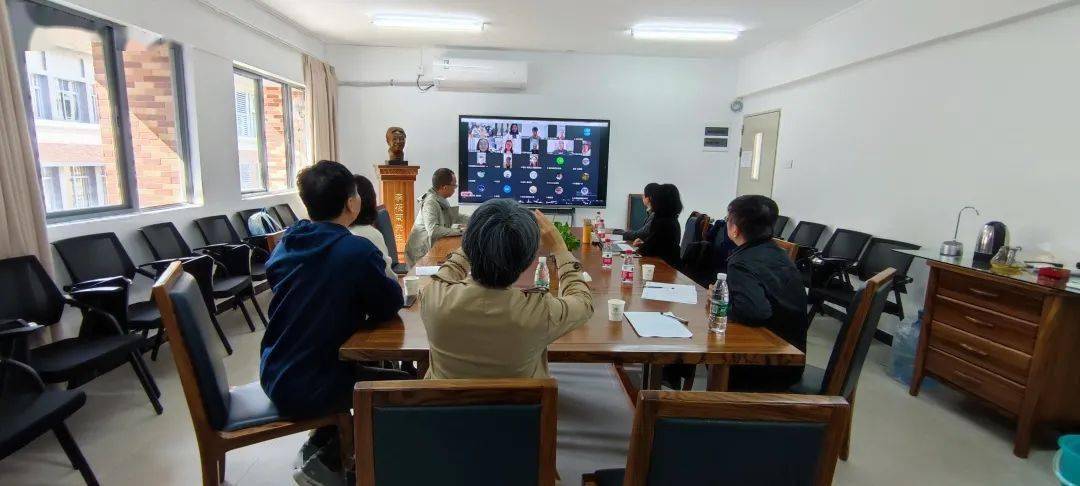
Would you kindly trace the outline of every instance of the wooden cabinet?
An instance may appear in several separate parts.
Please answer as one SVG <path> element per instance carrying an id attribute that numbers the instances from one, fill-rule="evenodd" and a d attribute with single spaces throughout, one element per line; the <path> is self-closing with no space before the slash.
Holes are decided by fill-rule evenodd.
<path id="1" fill-rule="evenodd" d="M 1033 428 L 1042 423 L 1080 424 L 1080 294 L 994 274 L 968 266 L 945 263 L 931 259 L 923 323 L 910 393 L 917 396 L 924 376 L 932 376 L 955 388 L 980 398 L 1018 421 L 1013 453 L 1021 458 L 1028 456 Z"/>

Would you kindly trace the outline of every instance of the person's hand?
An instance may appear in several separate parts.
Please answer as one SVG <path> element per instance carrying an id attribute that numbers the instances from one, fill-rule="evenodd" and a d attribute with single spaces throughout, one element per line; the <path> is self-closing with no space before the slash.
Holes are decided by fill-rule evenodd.
<path id="1" fill-rule="evenodd" d="M 631 244 L 631 246 L 636 247 L 638 247 L 642 245 L 643 244 L 643 240 L 639 238 L 637 239 L 635 239 Z"/>
<path id="2" fill-rule="evenodd" d="M 553 253 L 567 250 L 566 244 L 562 237 L 561 233 L 556 229 L 551 221 L 543 214 L 538 210 L 534 210 L 534 216 L 539 226 L 540 232 L 540 242 L 542 247 Z"/>

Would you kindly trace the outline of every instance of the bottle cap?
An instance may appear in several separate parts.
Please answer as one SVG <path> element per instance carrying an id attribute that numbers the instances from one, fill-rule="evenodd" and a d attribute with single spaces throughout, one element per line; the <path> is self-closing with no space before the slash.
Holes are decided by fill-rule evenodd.
<path id="1" fill-rule="evenodd" d="M 539 258 L 539 263 L 545 263 L 547 262 L 547 258 L 546 256 L 542 256 L 540 257 Z"/>
<path id="2" fill-rule="evenodd" d="M 724 281 L 726 281 L 726 273 L 718 273 L 717 276 L 717 280 Z"/>
<path id="3" fill-rule="evenodd" d="M 605 242 L 609 243 L 611 242 L 611 238 L 605 238 Z"/>

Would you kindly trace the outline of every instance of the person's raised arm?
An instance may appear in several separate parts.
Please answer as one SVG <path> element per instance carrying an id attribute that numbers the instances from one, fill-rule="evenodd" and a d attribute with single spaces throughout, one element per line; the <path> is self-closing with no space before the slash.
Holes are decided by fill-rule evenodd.
<path id="1" fill-rule="evenodd" d="M 463 280 L 467 277 L 470 270 L 470 262 L 460 247 L 450 254 L 433 277 L 435 279 L 450 283 L 459 282 Z"/>
<path id="2" fill-rule="evenodd" d="M 547 296 L 545 302 L 548 308 L 549 319 L 548 338 L 550 342 L 585 323 L 593 315 L 593 297 L 581 273 L 581 265 L 568 249 L 561 235 L 548 218 L 538 211 L 534 213 L 540 228 L 541 240 L 541 247 L 549 250 L 555 257 L 559 277 L 560 293 L 559 297 Z"/>

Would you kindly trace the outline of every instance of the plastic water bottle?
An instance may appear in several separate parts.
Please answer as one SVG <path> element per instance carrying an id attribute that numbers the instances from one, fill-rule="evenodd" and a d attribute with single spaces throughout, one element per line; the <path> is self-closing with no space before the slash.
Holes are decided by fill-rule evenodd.
<path id="1" fill-rule="evenodd" d="M 633 251 L 628 249 L 624 251 L 621 272 L 621 281 L 622 285 L 633 285 L 634 281 L 634 272 Z"/>
<path id="2" fill-rule="evenodd" d="M 550 288 L 550 273 L 547 264 L 547 257 L 541 256 L 539 258 L 538 265 L 535 272 L 534 285 L 538 288 Z"/>
<path id="3" fill-rule="evenodd" d="M 605 224 L 603 218 L 598 214 L 598 218 L 596 223 L 596 227 L 595 232 L 596 230 L 597 236 L 601 239 L 605 239 L 606 235 L 607 235 L 606 230 Z"/>
<path id="4" fill-rule="evenodd" d="M 602 240 L 604 241 L 602 251 L 602 269 L 610 269 L 613 263 L 614 247 L 610 239 L 610 238 Z"/>
<path id="5" fill-rule="evenodd" d="M 708 328 L 711 333 L 724 334 L 726 331 L 730 301 L 729 300 L 729 290 L 726 281 L 726 273 L 718 273 L 716 281 L 709 299 L 708 320 Z"/>

